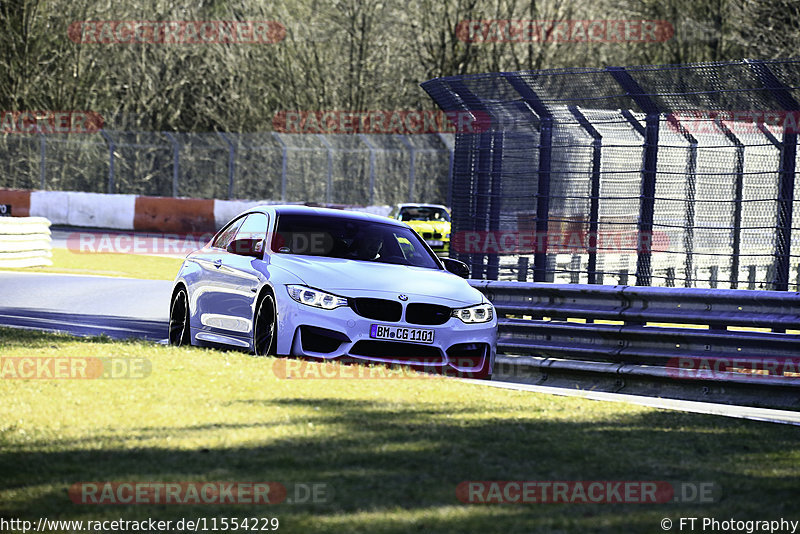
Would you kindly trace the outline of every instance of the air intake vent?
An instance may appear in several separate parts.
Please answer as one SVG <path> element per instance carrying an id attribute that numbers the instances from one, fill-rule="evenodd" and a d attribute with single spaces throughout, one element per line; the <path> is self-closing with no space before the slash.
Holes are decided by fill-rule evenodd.
<path id="1" fill-rule="evenodd" d="M 442 325 L 448 321 L 452 313 L 452 309 L 448 307 L 434 304 L 416 303 L 412 303 L 407 306 L 406 311 L 406 320 L 408 323 L 422 325 Z"/>
<path id="2" fill-rule="evenodd" d="M 359 315 L 366 318 L 380 321 L 395 322 L 400 321 L 402 314 L 402 306 L 400 302 L 382 299 L 364 298 L 351 299 L 351 308 Z"/>

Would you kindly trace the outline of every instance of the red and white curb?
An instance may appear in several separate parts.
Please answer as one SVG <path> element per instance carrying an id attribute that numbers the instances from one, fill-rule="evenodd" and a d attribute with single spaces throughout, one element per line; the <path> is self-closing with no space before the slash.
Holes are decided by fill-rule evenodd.
<path id="1" fill-rule="evenodd" d="M 214 232 L 236 215 L 253 206 L 265 204 L 278 204 L 274 201 L 227 200 L 162 197 L 58 191 L 41 191 L 0 189 L 0 205 L 10 205 L 12 217 L 45 217 L 54 225 L 168 233 L 193 233 Z M 386 216 L 389 212 L 390 206 L 355 207 L 351 206 L 330 206 L 367 212 Z"/>

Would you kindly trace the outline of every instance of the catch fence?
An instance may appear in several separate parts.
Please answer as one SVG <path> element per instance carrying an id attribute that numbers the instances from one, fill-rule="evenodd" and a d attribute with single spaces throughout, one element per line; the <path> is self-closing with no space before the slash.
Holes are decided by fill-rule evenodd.
<path id="1" fill-rule="evenodd" d="M 273 132 L 249 133 L 202 133 L 140 132 L 100 130 L 94 133 L 46 134 L 8 133 L 0 137 L 0 188 L 55 190 L 203 198 L 261 200 L 356 205 L 389 205 L 401 202 L 447 203 L 453 142 L 452 134 L 289 134 Z"/>
<path id="2" fill-rule="evenodd" d="M 800 180 L 796 180 L 798 135 L 800 124 L 800 59 L 676 65 L 571 69 L 455 76 L 426 81 L 422 86 L 445 112 L 471 113 L 476 117 L 473 131 L 456 133 L 452 184 L 453 232 L 452 255 L 470 264 L 475 278 L 566 282 L 571 283 L 800 290 Z"/>

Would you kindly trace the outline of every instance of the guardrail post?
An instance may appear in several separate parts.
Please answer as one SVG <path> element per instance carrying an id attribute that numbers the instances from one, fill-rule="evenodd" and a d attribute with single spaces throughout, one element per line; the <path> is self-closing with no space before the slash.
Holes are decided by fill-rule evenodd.
<path id="1" fill-rule="evenodd" d="M 756 283 L 757 269 L 755 265 L 749 265 L 748 268 L 748 289 L 752 290 L 756 289 Z"/>
<path id="2" fill-rule="evenodd" d="M 797 127 L 789 130 L 784 123 L 783 139 L 781 144 L 780 179 L 774 259 L 776 273 L 774 289 L 782 291 L 788 291 L 789 271 L 789 266 L 791 251 L 792 216 L 798 139 Z M 794 114 L 796 120 L 800 111 L 800 104 L 793 96 L 789 87 L 782 83 L 763 61 L 755 60 L 745 60 L 764 87 L 771 95 L 783 111 Z"/>
<path id="3" fill-rule="evenodd" d="M 650 97 L 624 67 L 606 67 L 608 72 L 646 114 L 645 124 L 644 159 L 642 173 L 642 182 L 637 244 L 638 252 L 636 277 L 638 286 L 651 286 L 652 269 L 651 265 L 654 205 L 655 201 L 655 188 L 658 152 L 658 142 L 660 115 L 660 111 Z"/>
<path id="4" fill-rule="evenodd" d="M 534 263 L 534 282 L 542 282 L 547 281 L 547 244 L 550 201 L 552 146 L 552 140 L 554 121 L 550 111 L 531 87 L 524 80 L 519 74 L 508 73 L 504 76 L 510 84 L 539 118 L 539 131 L 540 135 L 539 150 L 537 197 Z"/>
<path id="5" fill-rule="evenodd" d="M 587 275 L 589 284 L 599 283 L 597 279 L 597 250 L 599 223 L 599 204 L 602 146 L 602 136 L 576 106 L 570 106 L 569 110 L 576 119 L 581 127 L 593 138 L 592 145 L 593 153 L 591 179 L 588 248 L 588 258 Z"/>

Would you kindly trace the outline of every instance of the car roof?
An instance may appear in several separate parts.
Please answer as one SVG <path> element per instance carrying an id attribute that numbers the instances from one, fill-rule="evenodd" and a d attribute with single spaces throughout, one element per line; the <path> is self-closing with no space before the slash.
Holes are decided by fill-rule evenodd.
<path id="1" fill-rule="evenodd" d="M 415 207 L 441 208 L 446 210 L 450 210 L 447 206 L 439 204 L 423 203 L 402 203 L 397 205 L 398 208 Z"/>
<path id="2" fill-rule="evenodd" d="M 251 208 L 242 213 L 248 213 L 259 212 L 268 214 L 273 213 L 277 215 L 315 215 L 335 217 L 352 219 L 375 222 L 386 223 L 399 226 L 406 226 L 401 223 L 393 219 L 373 214 L 343 209 L 339 209 L 298 205 L 259 205 Z"/>

